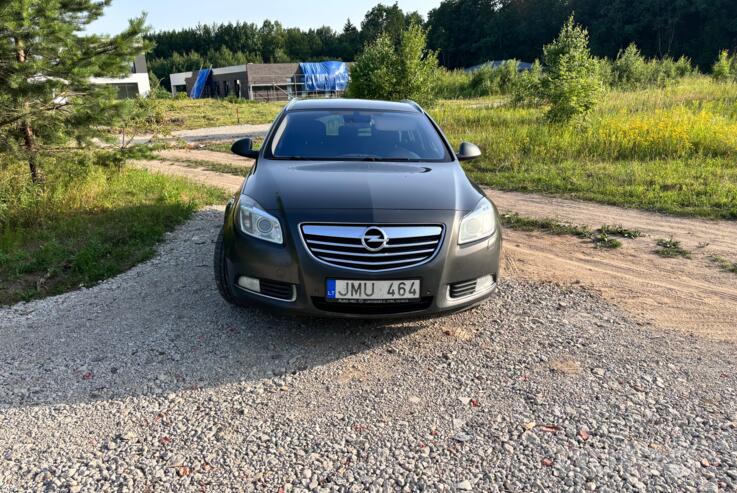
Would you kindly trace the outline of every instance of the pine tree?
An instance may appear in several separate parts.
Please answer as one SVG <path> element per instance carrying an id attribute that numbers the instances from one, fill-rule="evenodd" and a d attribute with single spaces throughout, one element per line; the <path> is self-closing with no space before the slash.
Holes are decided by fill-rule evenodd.
<path id="1" fill-rule="evenodd" d="M 552 104 L 546 116 L 552 121 L 564 122 L 590 111 L 596 104 L 603 88 L 599 73 L 597 61 L 591 54 L 589 50 L 589 38 L 588 31 L 576 23 L 572 15 L 564 25 L 558 37 L 551 43 L 543 47 L 544 59 L 547 69 L 542 82 L 542 90 L 545 97 Z"/>
<path id="2" fill-rule="evenodd" d="M 22 156 L 27 160 L 32 180 L 39 181 L 39 158 L 51 148 L 64 146 L 73 140 L 82 145 L 90 143 L 91 139 L 101 135 L 101 128 L 113 123 L 121 108 L 111 88 L 92 84 L 89 78 L 97 76 L 113 77 L 126 76 L 135 57 L 145 51 L 147 46 L 143 39 L 145 15 L 130 21 L 128 28 L 117 36 L 103 36 L 86 33 L 83 29 L 101 16 L 112 0 L 1 0 L 0 5 L 0 150 Z"/>

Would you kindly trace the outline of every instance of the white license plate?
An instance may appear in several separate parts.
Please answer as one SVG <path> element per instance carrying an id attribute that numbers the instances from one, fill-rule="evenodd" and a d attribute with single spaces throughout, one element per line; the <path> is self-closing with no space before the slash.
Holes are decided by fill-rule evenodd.
<path id="1" fill-rule="evenodd" d="M 327 282 L 327 292 L 326 299 L 336 301 L 347 300 L 358 301 L 376 301 L 416 300 L 420 298 L 420 280 L 394 280 L 390 281 L 342 280 L 329 279 Z"/>

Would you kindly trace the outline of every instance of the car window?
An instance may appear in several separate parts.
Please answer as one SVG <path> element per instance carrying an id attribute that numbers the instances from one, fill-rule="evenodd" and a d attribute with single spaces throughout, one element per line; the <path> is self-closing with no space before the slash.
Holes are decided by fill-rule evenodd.
<path id="1" fill-rule="evenodd" d="M 382 111 L 301 111 L 288 112 L 280 123 L 268 148 L 273 159 L 339 160 L 414 161 L 429 161 L 446 162 L 452 160 L 443 141 L 435 128 L 424 114 L 410 112 Z"/>

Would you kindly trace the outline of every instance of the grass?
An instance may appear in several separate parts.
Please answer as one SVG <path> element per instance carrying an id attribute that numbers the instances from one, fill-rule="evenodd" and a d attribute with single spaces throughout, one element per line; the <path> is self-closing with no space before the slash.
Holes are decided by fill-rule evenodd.
<path id="1" fill-rule="evenodd" d="M 197 160 L 169 160 L 178 165 L 190 168 L 204 169 L 210 171 L 242 177 L 246 176 L 250 171 L 250 167 L 239 166 L 222 163 L 215 163 L 211 161 Z"/>
<path id="2" fill-rule="evenodd" d="M 575 236 L 581 238 L 589 238 L 591 234 L 590 229 L 586 226 L 568 224 L 559 222 L 555 220 L 547 218 L 535 218 L 523 216 L 516 213 L 504 214 L 501 217 L 503 226 L 510 229 L 530 232 L 535 231 L 539 231 L 555 235 L 566 235 Z"/>
<path id="3" fill-rule="evenodd" d="M 201 99 L 197 100 L 176 98 L 156 100 L 156 111 L 162 115 L 162 125 L 166 128 L 173 130 L 184 130 L 208 127 L 225 126 L 240 124 L 262 124 L 271 123 L 283 106 L 284 102 L 272 102 L 268 103 L 243 100 L 238 101 L 211 99 Z"/>
<path id="4" fill-rule="evenodd" d="M 233 144 L 233 141 L 226 141 L 222 142 L 212 142 L 204 144 L 201 149 L 215 152 L 219 152 L 230 153 L 230 150 Z M 253 149 L 259 149 L 263 143 L 263 137 L 257 137 L 252 139 L 254 145 Z"/>
<path id="5" fill-rule="evenodd" d="M 0 273 L 0 305 L 66 292 L 83 285 L 88 286 L 124 271 L 153 255 L 157 243 L 162 240 L 165 233 L 184 221 L 195 211 L 206 204 L 223 203 L 226 199 L 222 191 L 191 183 L 185 180 L 147 173 L 142 170 L 108 167 L 92 162 L 87 152 L 57 157 L 44 165 L 46 179 L 44 185 L 33 185 L 27 177 L 25 168 L 19 163 L 8 163 L 0 172 Z"/>
<path id="6" fill-rule="evenodd" d="M 500 189 L 549 194 L 681 215 L 737 219 L 737 84 L 718 84 L 705 77 L 694 77 L 665 88 L 634 91 L 610 91 L 587 120 L 564 125 L 546 124 L 542 107 L 515 107 L 510 104 L 497 105 L 497 99 L 451 100 L 442 101 L 430 112 L 457 146 L 463 139 L 479 144 L 485 153 L 482 158 L 467 165 L 466 169 L 477 182 Z"/>
<path id="7" fill-rule="evenodd" d="M 590 239 L 597 248 L 616 249 L 622 247 L 622 242 L 615 237 L 632 239 L 640 237 L 642 232 L 627 229 L 622 226 L 611 226 L 605 225 L 592 232 L 587 226 L 564 223 L 548 218 L 534 218 L 522 216 L 516 213 L 501 215 L 503 227 L 521 231 L 538 231 L 555 235 L 568 235 L 583 239 Z"/>
<path id="8" fill-rule="evenodd" d="M 691 252 L 683 248 L 680 242 L 671 238 L 669 239 L 659 239 L 655 242 L 657 247 L 654 252 L 658 255 L 664 258 L 675 258 L 679 257 L 684 258 L 691 258 Z"/>
<path id="9" fill-rule="evenodd" d="M 603 225 L 600 229 L 600 233 L 606 234 L 610 236 L 616 236 L 624 238 L 633 239 L 638 238 L 642 236 L 642 232 L 638 230 L 634 230 L 626 228 L 621 225 L 609 226 L 611 225 Z"/>
<path id="10" fill-rule="evenodd" d="M 726 272 L 737 274 L 737 262 L 733 262 L 723 257 L 719 256 L 711 256 L 710 260 L 714 263 L 720 268 Z"/>

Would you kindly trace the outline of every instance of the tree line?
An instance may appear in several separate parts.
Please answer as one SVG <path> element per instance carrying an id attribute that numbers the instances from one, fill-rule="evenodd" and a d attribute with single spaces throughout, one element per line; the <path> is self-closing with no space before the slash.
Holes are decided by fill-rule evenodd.
<path id="1" fill-rule="evenodd" d="M 407 27 L 414 24 L 423 25 L 425 21 L 418 12 L 404 12 L 397 4 L 388 6 L 379 4 L 367 12 L 359 26 L 354 25 L 349 18 L 340 33 L 327 26 L 314 29 L 285 28 L 280 22 L 267 20 L 260 25 L 244 22 L 198 26 L 185 29 L 155 32 L 148 37 L 155 47 L 149 55 L 149 66 L 156 78 L 167 86 L 169 73 L 194 70 L 210 65 L 217 67 L 249 63 L 272 63 L 336 59 L 352 62 L 365 44 L 375 41 L 382 33 L 388 33 L 396 42 Z"/>
<path id="2" fill-rule="evenodd" d="M 531 61 L 542 56 L 542 46 L 551 41 L 567 18 L 575 13 L 576 21 L 589 31 L 591 52 L 595 56 L 613 58 L 633 42 L 647 58 L 673 58 L 688 57 L 703 70 L 710 67 L 722 49 L 734 50 L 737 46 L 737 3 L 733 0 L 446 0 L 428 14 L 429 46 L 439 51 L 441 63 L 450 68 L 464 67 L 492 59 L 517 59 Z"/>
<path id="3" fill-rule="evenodd" d="M 359 26 L 348 20 L 340 33 L 329 27 L 314 29 L 285 28 L 280 22 L 267 20 L 261 26 L 251 23 L 228 23 L 157 32 L 148 37 L 156 45 L 149 57 L 152 72 L 166 84 L 169 73 L 198 69 L 203 66 L 224 66 L 243 63 L 305 61 L 328 59 L 353 61 L 365 45 L 374 41 L 383 33 L 398 43 L 402 32 L 412 24 L 420 24 L 428 32 L 428 46 L 438 53 L 440 64 L 448 68 L 467 67 L 490 60 L 511 59 L 531 61 L 542 57 L 542 47 L 554 38 L 567 18 L 575 12 L 576 21 L 589 30 L 591 51 L 594 56 L 612 58 L 634 42 L 646 57 L 687 57 L 704 70 L 711 66 L 720 51 L 737 49 L 737 3 L 733 0 L 445 0 L 424 19 L 416 12 L 405 12 L 397 5 L 378 5 L 368 11 Z"/>

